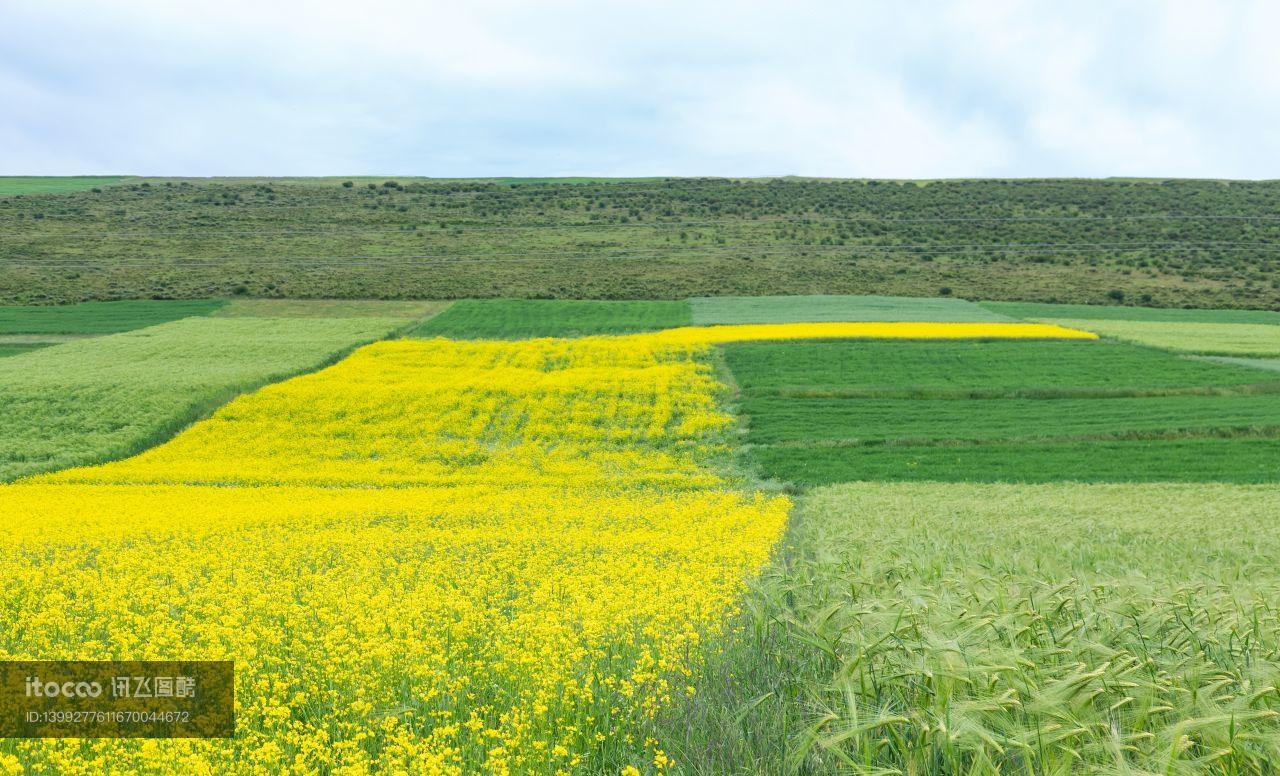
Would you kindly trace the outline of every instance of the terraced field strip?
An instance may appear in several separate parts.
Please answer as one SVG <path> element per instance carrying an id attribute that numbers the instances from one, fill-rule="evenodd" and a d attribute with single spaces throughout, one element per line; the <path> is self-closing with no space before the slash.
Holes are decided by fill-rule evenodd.
<path id="1" fill-rule="evenodd" d="M 691 300 L 693 323 L 699 325 L 765 323 L 852 321 L 1009 322 L 1015 319 L 961 299 L 872 296 L 813 296 L 742 297 L 698 297 Z"/>
<path id="2" fill-rule="evenodd" d="M 1216 323 L 1265 324 L 1280 325 L 1280 313 L 1273 310 L 1243 310 L 1164 308 L 1013 302 L 980 302 L 980 306 L 985 309 L 1011 318 L 1029 320 L 1056 319 L 1136 321 L 1180 323 Z"/>
<path id="3" fill-rule="evenodd" d="M 124 457 L 164 440 L 243 391 L 319 367 L 359 345 L 379 339 L 408 324 L 411 320 L 366 318 L 337 320 L 227 319 L 196 317 L 132 331 L 93 338 L 82 338 L 0 359 L 0 481 L 40 472 Z"/>
<path id="4" fill-rule="evenodd" d="M 1079 773 L 1268 774 L 1280 760 L 1280 565 L 1280 526 L 1274 518 L 1280 487 L 1211 485 L 993 485 L 860 483 L 817 489 L 805 495 L 780 556 L 754 588 L 736 628 L 714 645 L 694 696 L 662 717 L 657 732 L 692 773 L 760 773 L 1075 774 Z"/>
<path id="5" fill-rule="evenodd" d="M 222 308 L 227 303 L 222 300 L 133 300 L 106 302 L 86 302 L 68 305 L 24 306 L 0 306 L 0 335 L 22 334 L 81 335 L 116 333 L 133 330 L 194 316 L 206 316 Z"/>
<path id="6" fill-rule="evenodd" d="M 1191 354 L 1262 357 L 1280 357 L 1280 326 L 1265 324 L 1225 323 L 1200 323 L 1064 319 L 1045 321 L 1080 328 L 1123 341 Z"/>
<path id="7" fill-rule="evenodd" d="M 825 484 L 852 480 L 1045 481 L 1148 481 L 1163 480 L 1268 482 L 1280 479 L 1280 380 L 1270 373 L 1240 365 L 1224 365 L 1121 343 L 1036 342 L 930 343 L 843 342 L 734 344 L 724 348 L 726 362 L 740 389 L 738 408 L 746 423 L 747 463 L 767 477 L 799 484 Z"/>
<path id="8" fill-rule="evenodd" d="M 457 339 L 518 339 L 538 337 L 576 337 L 600 334 L 620 334 L 642 332 L 692 324 L 688 301 L 518 300 L 459 300 L 443 313 L 417 327 L 411 335 L 421 337 L 442 336 Z"/>

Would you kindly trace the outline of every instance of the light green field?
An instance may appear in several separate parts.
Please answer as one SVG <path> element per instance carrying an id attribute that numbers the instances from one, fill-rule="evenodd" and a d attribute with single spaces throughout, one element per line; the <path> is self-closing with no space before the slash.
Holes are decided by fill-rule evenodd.
<path id="1" fill-rule="evenodd" d="M 1061 319 L 1108 320 L 1195 323 L 1280 324 L 1280 312 L 1268 310 L 1240 310 L 1161 308 L 1014 302 L 981 302 L 982 308 L 1017 319 Z"/>
<path id="2" fill-rule="evenodd" d="M 1271 357 L 1280 356 L 1280 326 L 1263 324 L 1221 323 L 1196 323 L 1072 319 L 1043 319 L 1047 322 L 1085 330 L 1123 341 L 1186 353 L 1208 355 Z"/>
<path id="3" fill-rule="evenodd" d="M 690 300 L 695 325 L 766 323 L 848 321 L 914 321 L 969 322 L 1007 321 L 1012 318 L 987 310 L 974 303 L 958 299 L 872 296 L 779 296 L 775 297 L 700 297 Z"/>
<path id="4" fill-rule="evenodd" d="M 598 334 L 623 334 L 689 325 L 691 321 L 689 302 L 679 301 L 508 300 L 462 300 L 454 303 L 446 310 L 413 329 L 410 335 L 420 337 L 440 336 L 461 339 L 517 339 L 539 337 L 574 337 Z"/>
<path id="5" fill-rule="evenodd" d="M 687 774 L 1079 774 L 1272 774 L 1280 760 L 1280 547 L 1280 524 L 1274 519 L 1280 488 L 1212 485 L 1053 485 L 857 484 L 818 489 L 805 496 L 777 562 L 753 587 L 735 631 L 708 649 L 710 664 L 691 697 L 659 721 L 656 733 Z"/>
<path id="6" fill-rule="evenodd" d="M 1207 360 L 1228 365 L 1243 366 L 1271 371 L 1280 371 L 1280 358 L 1253 358 L 1231 357 L 1208 356 L 1203 358 Z"/>
<path id="7" fill-rule="evenodd" d="M 0 196 L 43 194 L 60 194 L 87 190 L 96 187 L 107 186 L 124 180 L 124 176 L 41 177 L 0 176 Z"/>
<path id="8" fill-rule="evenodd" d="M 309 300 L 287 299 L 232 299 L 212 314 L 216 317 L 257 317 L 356 318 L 363 317 L 420 319 L 436 313 L 448 306 L 449 302 L 427 301 L 374 300 Z"/>
<path id="9" fill-rule="evenodd" d="M 0 360 L 0 482 L 33 473 L 121 458 L 162 441 L 239 393 L 327 364 L 358 345 L 380 338 L 412 321 L 374 318 L 330 320 L 288 319 L 219 319 L 191 318 L 129 332 L 75 341 Z"/>

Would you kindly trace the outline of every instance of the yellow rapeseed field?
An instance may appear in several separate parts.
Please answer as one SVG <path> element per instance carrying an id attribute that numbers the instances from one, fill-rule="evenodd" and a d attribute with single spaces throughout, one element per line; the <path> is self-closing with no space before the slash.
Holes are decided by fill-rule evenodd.
<path id="1" fill-rule="evenodd" d="M 601 770 L 662 772 L 669 763 L 660 745 L 637 732 L 673 694 L 688 692 L 700 640 L 731 615 L 743 582 L 766 562 L 791 507 L 787 499 L 747 493 L 726 469 L 717 432 L 731 421 L 717 406 L 717 384 L 705 355 L 711 343 L 737 338 L 864 336 L 842 323 L 668 330 L 650 335 L 514 342 L 396 341 L 370 345 L 328 369 L 244 395 L 166 444 L 127 460 L 38 477 L 0 488 L 0 601 L 4 601 L 0 659 L 235 659 L 238 729 L 235 741 L 50 740 L 0 742 L 0 772 L 99 773 L 333 772 L 550 774 Z M 972 336 L 1069 336 L 999 324 L 866 324 L 856 330 L 939 337 L 965 326 Z"/>

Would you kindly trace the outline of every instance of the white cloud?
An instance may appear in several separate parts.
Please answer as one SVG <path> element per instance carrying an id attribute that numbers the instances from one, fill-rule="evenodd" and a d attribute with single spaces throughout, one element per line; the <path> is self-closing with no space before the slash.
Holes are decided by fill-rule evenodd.
<path id="1" fill-rule="evenodd" d="M 478 2 L 205 0 L 179 4 L 149 0 L 0 5 L 0 173 L 119 171 L 161 174 L 412 173 L 438 175 L 557 174 L 790 174 L 914 177 L 1005 175 L 1193 175 L 1223 177 L 1280 177 L 1280 48 L 1273 43 L 1280 7 L 1264 0 L 1132 0 L 1053 3 L 1046 0 L 767 3 L 756 0 L 646 3 L 492 0 Z"/>

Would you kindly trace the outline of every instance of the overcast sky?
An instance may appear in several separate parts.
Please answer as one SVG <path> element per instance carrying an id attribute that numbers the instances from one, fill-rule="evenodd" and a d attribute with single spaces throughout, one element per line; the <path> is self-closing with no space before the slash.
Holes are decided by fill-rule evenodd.
<path id="1" fill-rule="evenodd" d="M 218 0 L 65 2 L 0 1 L 0 174 L 301 175 L 797 175 L 906 178 L 990 176 L 1165 176 L 1280 178 L 1280 1 L 1130 1 L 818 2 L 475 2 Z"/>

